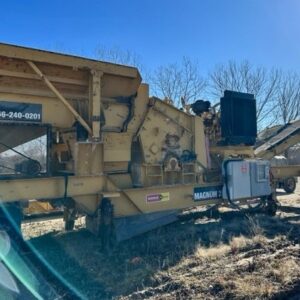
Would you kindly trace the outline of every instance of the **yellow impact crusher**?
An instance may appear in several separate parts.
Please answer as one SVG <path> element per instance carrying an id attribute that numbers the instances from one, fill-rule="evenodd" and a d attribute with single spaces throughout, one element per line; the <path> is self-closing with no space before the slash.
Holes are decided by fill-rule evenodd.
<path id="1" fill-rule="evenodd" d="M 165 101 L 149 96 L 149 86 L 143 83 L 139 72 L 136 68 L 67 55 L 4 44 L 0 44 L 0 197 L 3 210 L 20 211 L 28 201 L 37 200 L 63 203 L 66 229 L 71 230 L 78 215 L 86 215 L 86 227 L 109 242 L 114 239 L 123 240 L 156 227 L 174 221 L 182 210 L 198 206 L 223 205 L 235 208 L 263 209 L 273 215 L 276 211 L 276 196 L 269 161 L 255 157 L 254 148 L 257 130 L 256 123 L 256 102 L 253 95 L 226 90 L 218 104 L 212 106 L 209 101 L 200 100 L 179 109 Z M 15 215 L 15 221 L 21 223 L 22 216 Z"/>

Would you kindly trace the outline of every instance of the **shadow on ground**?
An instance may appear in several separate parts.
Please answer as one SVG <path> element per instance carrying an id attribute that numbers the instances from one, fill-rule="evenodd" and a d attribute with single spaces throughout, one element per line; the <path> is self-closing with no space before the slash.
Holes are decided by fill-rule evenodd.
<path id="1" fill-rule="evenodd" d="M 128 295 L 149 286 L 153 283 L 158 272 L 167 270 L 178 263 L 183 259 L 194 254 L 198 247 L 208 247 L 222 243 L 227 244 L 235 237 L 239 236 L 252 237 L 256 235 L 262 235 L 267 238 L 272 239 L 279 235 L 283 235 L 293 243 L 299 243 L 300 237 L 300 224 L 290 222 L 300 220 L 300 207 L 284 206 L 276 216 L 257 215 L 247 216 L 240 212 L 230 211 L 222 213 L 218 219 L 210 219 L 206 218 L 175 223 L 153 231 L 144 235 L 121 243 L 115 248 L 106 253 L 101 250 L 101 242 L 84 229 L 67 233 L 52 233 L 29 240 L 41 255 L 42 254 L 52 267 L 89 299 L 109 299 L 115 297 Z M 280 212 L 285 213 L 283 217 Z"/>

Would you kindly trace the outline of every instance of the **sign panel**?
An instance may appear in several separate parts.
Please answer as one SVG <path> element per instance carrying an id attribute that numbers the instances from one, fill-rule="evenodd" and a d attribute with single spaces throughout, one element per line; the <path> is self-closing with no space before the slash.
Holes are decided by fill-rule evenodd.
<path id="1" fill-rule="evenodd" d="M 194 201 L 208 200 L 215 199 L 221 199 L 222 197 L 222 185 L 218 186 L 200 187 L 195 187 L 194 190 Z"/>
<path id="2" fill-rule="evenodd" d="M 155 193 L 146 195 L 146 202 L 149 203 L 162 202 L 171 200 L 170 199 L 170 197 L 169 192 L 164 192 L 166 193 Z"/>
<path id="3" fill-rule="evenodd" d="M 17 121 L 39 122 L 43 121 L 42 120 L 42 104 L 22 103 L 16 102 L 0 101 L 0 120 Z"/>

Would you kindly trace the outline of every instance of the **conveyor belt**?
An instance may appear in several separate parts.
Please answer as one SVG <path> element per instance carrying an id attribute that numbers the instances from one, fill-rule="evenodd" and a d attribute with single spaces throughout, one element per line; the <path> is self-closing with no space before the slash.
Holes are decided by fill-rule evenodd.
<path id="1" fill-rule="evenodd" d="M 297 120 L 286 125 L 276 134 L 271 137 L 262 145 L 255 149 L 255 156 L 260 157 L 265 159 L 269 159 L 276 155 L 283 153 L 286 150 L 300 141 L 300 120 Z"/>

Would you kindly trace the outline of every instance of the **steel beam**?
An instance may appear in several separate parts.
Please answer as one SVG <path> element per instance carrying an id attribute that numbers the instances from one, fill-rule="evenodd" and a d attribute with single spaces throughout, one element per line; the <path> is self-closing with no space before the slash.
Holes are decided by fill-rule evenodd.
<path id="1" fill-rule="evenodd" d="M 0 202 L 7 202 L 27 200 L 33 199 L 42 200 L 58 198 L 63 198 L 66 191 L 68 197 L 72 197 L 96 194 L 100 194 L 103 189 L 105 178 L 103 175 L 98 176 L 69 176 L 67 186 L 65 181 L 65 177 L 34 178 L 28 179 L 0 180 Z"/>
<path id="2" fill-rule="evenodd" d="M 87 130 L 90 135 L 92 135 L 93 132 L 92 131 L 88 124 L 86 122 L 73 107 L 74 106 L 70 105 L 66 98 L 59 92 L 51 82 L 41 71 L 36 65 L 36 64 L 31 61 L 27 61 L 28 65 L 33 69 L 40 78 L 49 88 L 57 97 L 57 98 L 61 100 L 64 104 L 70 111 L 74 116 L 77 121 Z"/>

